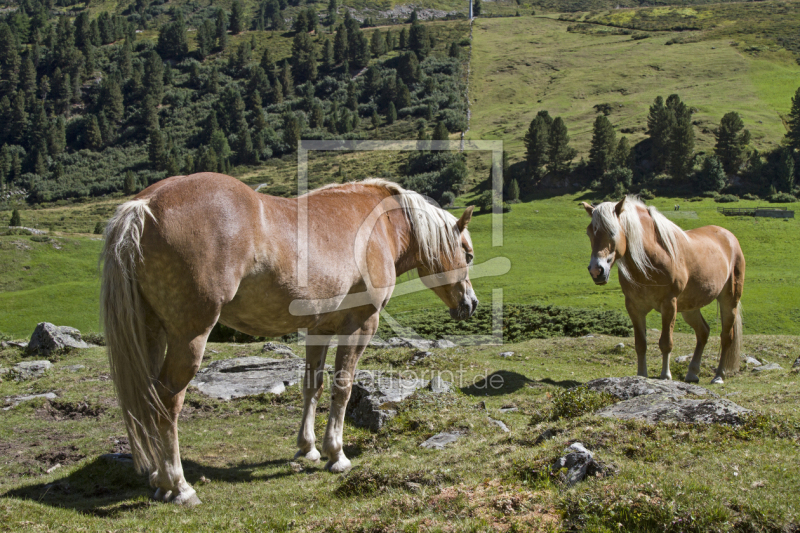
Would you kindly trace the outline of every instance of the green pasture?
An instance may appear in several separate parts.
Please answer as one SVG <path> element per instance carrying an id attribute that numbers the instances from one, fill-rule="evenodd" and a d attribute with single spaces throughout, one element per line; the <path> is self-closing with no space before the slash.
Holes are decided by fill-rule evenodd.
<path id="1" fill-rule="evenodd" d="M 789 111 L 791 99 L 800 83 L 800 66 L 782 53 L 754 55 L 742 51 L 742 46 L 731 46 L 731 39 L 710 40 L 667 46 L 665 42 L 688 33 L 668 31 L 649 32 L 649 38 L 635 40 L 629 35 L 602 35 L 567 32 L 567 27 L 575 23 L 542 17 L 476 19 L 473 30 L 472 74 L 470 79 L 471 119 L 469 139 L 501 139 L 515 161 L 524 158 L 523 137 L 532 119 L 540 109 L 548 110 L 552 116 L 562 116 L 569 128 L 573 146 L 579 150 L 579 157 L 587 157 L 597 104 L 610 103 L 614 111 L 608 117 L 617 130 L 635 143 L 645 138 L 647 109 L 656 97 L 676 93 L 689 105 L 697 109 L 694 118 L 697 150 L 710 150 L 716 142 L 713 133 L 724 113 L 738 111 L 752 135 L 754 146 L 760 149 L 774 148 L 780 143 L 786 131 L 781 117 Z"/>

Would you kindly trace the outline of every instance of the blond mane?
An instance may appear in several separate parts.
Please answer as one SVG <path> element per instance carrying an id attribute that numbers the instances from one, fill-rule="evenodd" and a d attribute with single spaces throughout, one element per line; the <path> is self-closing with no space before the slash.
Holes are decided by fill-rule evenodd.
<path id="1" fill-rule="evenodd" d="M 677 243 L 678 239 L 687 239 L 686 234 L 682 229 L 668 219 L 653 206 L 647 206 L 640 200 L 633 196 L 627 196 L 621 213 L 618 218 L 615 211 L 616 202 L 604 202 L 594 208 L 592 216 L 592 227 L 595 232 L 603 230 L 617 243 L 621 232 L 626 236 L 627 246 L 634 268 L 640 271 L 649 279 L 649 271 L 655 270 L 644 247 L 644 228 L 638 212 L 639 207 L 645 208 L 653 220 L 659 243 L 674 262 L 680 260 L 680 252 Z M 617 264 L 622 275 L 629 281 L 633 280 L 627 264 L 623 258 L 618 258 Z"/>
<path id="2" fill-rule="evenodd" d="M 397 198 L 412 229 L 413 235 L 418 245 L 423 262 L 428 265 L 441 267 L 443 258 L 447 259 L 451 264 L 454 260 L 456 252 L 460 247 L 460 234 L 456 224 L 458 219 L 451 213 L 429 202 L 427 198 L 417 192 L 405 189 L 396 183 L 381 178 L 369 178 L 360 181 L 343 184 L 328 184 L 312 191 L 309 194 L 332 189 L 343 189 L 353 185 L 371 186 L 381 188 Z M 472 245 L 469 233 L 465 228 L 464 233 L 470 245 Z"/>

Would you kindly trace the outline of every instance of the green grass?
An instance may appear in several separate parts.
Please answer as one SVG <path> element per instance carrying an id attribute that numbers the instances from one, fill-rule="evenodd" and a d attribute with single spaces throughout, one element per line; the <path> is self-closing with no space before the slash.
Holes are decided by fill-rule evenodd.
<path id="1" fill-rule="evenodd" d="M 190 389 L 179 423 L 184 470 L 205 504 L 192 510 L 151 502 L 146 479 L 127 466 L 106 463 L 99 454 L 126 450 L 123 428 L 102 348 L 63 354 L 47 376 L 31 382 L 0 381 L 0 396 L 57 390 L 58 401 L 31 401 L 5 412 L 0 427 L 0 522 L 5 530 L 247 531 L 494 531 L 498 530 L 673 531 L 792 531 L 800 521 L 794 465 L 800 433 L 795 372 L 782 371 L 758 376 L 745 371 L 714 390 L 758 414 L 742 427 L 616 422 L 596 417 L 591 412 L 609 401 L 580 391 L 565 394 L 564 389 L 599 377 L 635 374 L 635 356 L 629 338 L 597 337 L 577 339 L 546 339 L 505 346 L 441 349 L 411 370 L 466 370 L 465 377 L 495 375 L 503 377 L 503 386 L 488 393 L 467 385 L 451 395 L 438 396 L 422 391 L 396 406 L 400 414 L 377 434 L 346 424 L 343 444 L 355 467 L 349 476 L 326 474 L 318 463 L 292 462 L 302 397 L 296 385 L 278 398 L 263 396 L 224 402 L 211 400 Z M 615 465 L 616 475 L 586 481 L 569 490 L 547 474 L 550 465 L 573 440 L 583 442 L 603 463 Z M 797 337 L 748 336 L 744 352 L 788 367 L 799 354 Z M 414 351 L 367 349 L 359 367 L 406 370 Z M 436 432 L 455 427 L 465 429 L 467 437 L 442 451 L 421 450 L 418 445 Z M 262 345 L 209 345 L 204 364 L 215 359 L 258 354 Z M 718 340 L 711 339 L 700 374 L 704 384 L 713 377 Z M 320 439 L 326 422 L 329 395 L 324 393 L 315 422 Z M 19 349 L 0 349 L 0 367 L 23 360 Z M 678 334 L 675 354 L 691 352 L 693 336 Z M 512 431 L 504 434 L 486 418 L 502 419 Z M 660 358 L 650 357 L 650 375 L 660 371 Z M 672 364 L 676 379 L 686 373 L 686 364 Z M 537 437 L 549 428 L 556 438 L 537 443 Z M 64 367 L 83 363 L 85 370 L 73 374 Z M 515 351 L 512 358 L 500 358 L 499 351 Z M 512 406 L 519 411 L 503 414 L 498 409 Z M 621 350 L 613 348 L 621 340 L 628 346 Z M 62 467 L 46 474 L 57 461 Z"/>
<path id="2" fill-rule="evenodd" d="M 800 67 L 785 53 L 751 55 L 730 44 L 730 37 L 719 35 L 717 39 L 666 47 L 667 41 L 681 35 L 677 32 L 653 32 L 648 39 L 632 40 L 630 36 L 585 34 L 566 32 L 571 22 L 539 17 L 502 18 L 475 21 L 470 96 L 472 103 L 471 139 L 502 139 L 513 160 L 520 161 L 524 156 L 523 137 L 532 119 L 540 109 L 548 110 L 552 116 L 562 116 L 570 131 L 572 143 L 582 156 L 588 157 L 592 126 L 596 113 L 592 106 L 608 102 L 613 108 L 610 119 L 618 131 L 625 129 L 632 144 L 644 139 L 648 109 L 655 97 L 678 93 L 686 104 L 698 108 L 694 115 L 697 150 L 709 150 L 715 143 L 712 131 L 726 112 L 735 111 L 740 113 L 753 138 L 753 145 L 760 149 L 775 148 L 786 132 L 781 116 L 789 111 L 792 96 L 800 83 Z M 635 12 L 622 10 L 617 16 Z"/>

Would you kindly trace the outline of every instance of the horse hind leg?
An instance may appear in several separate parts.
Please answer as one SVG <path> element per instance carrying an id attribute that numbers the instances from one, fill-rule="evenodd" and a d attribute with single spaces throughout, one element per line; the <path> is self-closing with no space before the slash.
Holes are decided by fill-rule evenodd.
<path id="1" fill-rule="evenodd" d="M 185 479 L 180 456 L 177 423 L 178 416 L 182 408 L 187 386 L 198 370 L 204 353 L 207 338 L 211 327 L 199 335 L 185 335 L 167 334 L 167 352 L 159 376 L 156 388 L 164 407 L 164 412 L 160 414 L 158 421 L 158 429 L 161 446 L 161 456 L 156 470 L 150 473 L 150 484 L 156 488 L 155 499 L 193 507 L 201 503 L 194 490 Z"/>
<path id="2" fill-rule="evenodd" d="M 720 301 L 720 312 L 722 328 L 721 335 L 721 348 L 719 364 L 714 378 L 711 384 L 720 384 L 724 383 L 724 378 L 733 374 L 739 369 L 741 354 L 742 332 L 742 327 L 741 306 L 739 302 Z"/>
<path id="3" fill-rule="evenodd" d="M 703 352 L 709 336 L 710 328 L 699 309 L 682 313 L 684 320 L 692 327 L 696 334 L 696 347 L 685 378 L 685 382 L 699 382 L 700 365 Z"/>
<path id="4" fill-rule="evenodd" d="M 320 458 L 320 454 L 315 445 L 316 438 L 314 429 L 317 404 L 322 392 L 325 360 L 331 336 L 324 337 L 317 335 L 313 336 L 323 342 L 316 344 L 306 344 L 306 368 L 302 384 L 304 401 L 303 416 L 297 440 L 298 449 L 294 459 L 302 458 L 317 462 Z"/>

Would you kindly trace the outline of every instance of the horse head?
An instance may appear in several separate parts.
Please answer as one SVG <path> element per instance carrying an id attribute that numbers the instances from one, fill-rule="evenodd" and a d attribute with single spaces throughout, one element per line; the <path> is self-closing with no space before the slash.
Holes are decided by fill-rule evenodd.
<path id="1" fill-rule="evenodd" d="M 611 268 L 617 260 L 625 255 L 627 243 L 619 218 L 624 208 L 626 199 L 624 198 L 617 204 L 605 203 L 595 207 L 583 202 L 582 204 L 587 213 L 592 217 L 592 221 L 587 228 L 587 234 L 590 240 L 592 248 L 592 254 L 588 270 L 595 284 L 602 285 L 607 284 L 610 274 Z"/>
<path id="2" fill-rule="evenodd" d="M 469 269 L 474 257 L 474 253 L 470 236 L 467 227 L 471 219 L 473 207 L 469 206 L 449 230 L 458 237 L 458 246 L 442 247 L 447 249 L 440 249 L 435 260 L 426 259 L 422 253 L 417 267 L 422 282 L 437 294 L 442 301 L 450 308 L 450 314 L 452 318 L 460 320 L 468 319 L 475 311 L 479 302 L 475 294 L 469 279 Z"/>

